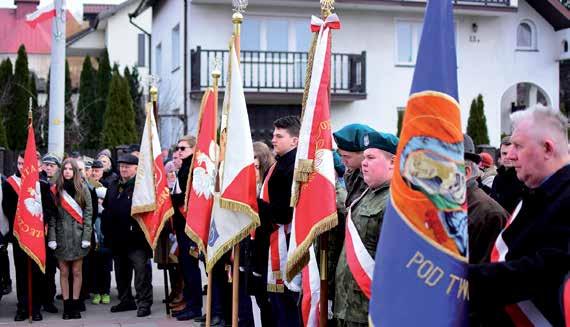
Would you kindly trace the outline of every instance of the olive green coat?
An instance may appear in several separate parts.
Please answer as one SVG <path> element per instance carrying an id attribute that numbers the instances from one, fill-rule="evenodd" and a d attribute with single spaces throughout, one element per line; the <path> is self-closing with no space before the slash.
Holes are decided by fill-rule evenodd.
<path id="1" fill-rule="evenodd" d="M 51 218 L 48 222 L 49 227 L 48 234 L 48 241 L 56 241 L 57 245 L 55 252 L 55 256 L 58 260 L 67 261 L 74 261 L 82 258 L 87 255 L 89 251 L 89 247 L 83 249 L 81 246 L 82 241 L 91 241 L 92 231 L 92 205 L 91 196 L 87 186 L 84 182 L 82 187 L 83 196 L 85 200 L 85 208 L 83 208 L 83 224 L 78 223 L 72 216 L 63 209 L 61 205 L 58 205 L 58 215 Z"/>
<path id="2" fill-rule="evenodd" d="M 335 318 L 356 323 L 368 323 L 368 313 L 369 301 L 360 288 L 354 278 L 347 263 L 346 254 L 346 248 L 343 244 L 336 270 L 335 281 L 335 290 L 334 313 Z M 389 182 L 374 189 L 370 189 L 366 190 L 364 196 L 352 206 L 352 219 L 360 237 L 369 254 L 374 258 L 389 194 Z"/>

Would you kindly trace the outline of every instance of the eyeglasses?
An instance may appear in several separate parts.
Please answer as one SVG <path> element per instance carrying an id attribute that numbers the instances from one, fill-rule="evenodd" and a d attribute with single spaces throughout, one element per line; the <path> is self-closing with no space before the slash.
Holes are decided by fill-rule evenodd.
<path id="1" fill-rule="evenodd" d="M 190 147 L 182 146 L 177 146 L 175 149 L 175 151 L 183 151 L 187 149 L 188 148 Z"/>

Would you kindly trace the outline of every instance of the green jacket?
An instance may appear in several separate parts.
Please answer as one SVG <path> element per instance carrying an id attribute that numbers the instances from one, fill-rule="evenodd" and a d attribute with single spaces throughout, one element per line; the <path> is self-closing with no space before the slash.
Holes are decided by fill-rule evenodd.
<path id="1" fill-rule="evenodd" d="M 364 181 L 361 169 L 356 170 L 347 171 L 344 176 L 347 194 L 346 195 L 345 205 L 347 209 L 351 205 L 353 201 L 360 197 L 363 192 L 368 188 Z"/>
<path id="2" fill-rule="evenodd" d="M 56 199 L 56 204 L 58 204 L 58 213 L 57 217 L 52 217 L 48 222 L 49 227 L 48 234 L 48 241 L 56 241 L 57 245 L 55 251 L 55 255 L 58 260 L 67 261 L 73 261 L 82 258 L 88 254 L 90 248 L 81 248 L 82 241 L 91 241 L 92 231 L 92 205 L 91 196 L 87 185 L 83 183 L 82 187 L 83 197 L 85 200 L 85 206 L 83 209 L 83 224 L 79 224 L 72 216 L 65 211 Z"/>
<path id="3" fill-rule="evenodd" d="M 374 258 L 387 202 L 389 194 L 389 182 L 374 189 L 367 189 L 361 199 L 353 205 L 351 216 L 361 239 L 369 254 Z M 359 287 L 352 275 L 346 259 L 346 247 L 343 245 L 336 270 L 335 283 L 336 281 L 335 290 L 334 313 L 335 318 L 357 323 L 368 324 L 368 313 L 369 301 Z"/>

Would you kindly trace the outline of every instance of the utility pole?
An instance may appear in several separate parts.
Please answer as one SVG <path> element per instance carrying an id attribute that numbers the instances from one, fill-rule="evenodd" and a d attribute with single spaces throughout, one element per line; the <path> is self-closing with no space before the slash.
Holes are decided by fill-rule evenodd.
<path id="1" fill-rule="evenodd" d="M 48 151 L 63 157 L 64 151 L 65 95 L 65 68 L 66 46 L 66 14 L 63 8 L 63 4 L 64 0 L 54 0 L 56 15 L 52 22 L 52 36 L 51 59 L 50 78 L 49 101 L 49 118 L 48 141 Z"/>

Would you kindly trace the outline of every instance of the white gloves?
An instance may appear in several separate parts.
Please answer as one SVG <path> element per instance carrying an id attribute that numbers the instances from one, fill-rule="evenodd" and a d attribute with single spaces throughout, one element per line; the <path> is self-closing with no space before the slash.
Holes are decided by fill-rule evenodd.
<path id="1" fill-rule="evenodd" d="M 88 241 L 82 241 L 81 246 L 83 249 L 87 248 L 92 244 Z"/>
<path id="2" fill-rule="evenodd" d="M 48 247 L 53 250 L 54 250 L 57 248 L 57 244 L 56 241 L 49 241 L 48 243 Z"/>

